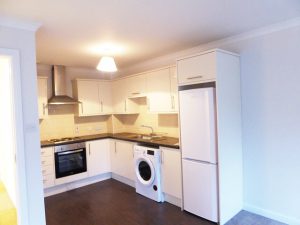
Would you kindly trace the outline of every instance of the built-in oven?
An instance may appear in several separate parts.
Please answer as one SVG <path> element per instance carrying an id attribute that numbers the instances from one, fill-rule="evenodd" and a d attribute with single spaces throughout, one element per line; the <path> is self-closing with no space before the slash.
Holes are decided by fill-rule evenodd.
<path id="1" fill-rule="evenodd" d="M 55 146 L 55 168 L 56 178 L 60 178 L 85 172 L 87 171 L 86 149 L 86 145 L 84 141 L 80 143 L 65 144 L 63 145 Z"/>

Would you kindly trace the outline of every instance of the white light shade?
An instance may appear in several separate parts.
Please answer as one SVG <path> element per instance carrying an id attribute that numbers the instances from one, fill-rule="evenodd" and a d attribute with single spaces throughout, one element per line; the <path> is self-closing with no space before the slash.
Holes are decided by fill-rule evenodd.
<path id="1" fill-rule="evenodd" d="M 105 72 L 116 72 L 117 70 L 117 68 L 113 57 L 105 56 L 103 56 L 100 60 L 97 66 L 97 70 L 99 70 Z"/>

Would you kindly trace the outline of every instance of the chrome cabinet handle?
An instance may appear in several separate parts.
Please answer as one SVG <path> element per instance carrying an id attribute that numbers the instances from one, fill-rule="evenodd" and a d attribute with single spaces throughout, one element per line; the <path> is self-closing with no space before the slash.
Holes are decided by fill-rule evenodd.
<path id="1" fill-rule="evenodd" d="M 203 76 L 195 76 L 193 77 L 188 77 L 187 79 L 191 80 L 192 79 L 203 78 Z"/>
<path id="2" fill-rule="evenodd" d="M 164 151 L 161 151 L 161 164 L 164 164 Z"/>
<path id="3" fill-rule="evenodd" d="M 103 112 L 103 102 L 101 100 L 101 112 Z"/>
<path id="4" fill-rule="evenodd" d="M 131 93 L 133 95 L 137 95 L 141 93 L 139 92 L 135 92 Z"/>
<path id="5" fill-rule="evenodd" d="M 45 107 L 46 107 L 45 103 L 43 103 L 43 115 L 45 115 Z"/>
<path id="6" fill-rule="evenodd" d="M 91 151 L 90 142 L 89 145 L 89 155 L 91 155 Z"/>
<path id="7" fill-rule="evenodd" d="M 115 148 L 115 153 L 117 153 L 116 145 L 116 141 L 114 142 Z"/>
<path id="8" fill-rule="evenodd" d="M 173 110 L 175 108 L 174 104 L 175 106 L 174 101 L 174 97 L 175 96 L 171 95 L 171 106 Z"/>
<path id="9" fill-rule="evenodd" d="M 127 112 L 127 103 L 125 99 L 125 112 Z"/>

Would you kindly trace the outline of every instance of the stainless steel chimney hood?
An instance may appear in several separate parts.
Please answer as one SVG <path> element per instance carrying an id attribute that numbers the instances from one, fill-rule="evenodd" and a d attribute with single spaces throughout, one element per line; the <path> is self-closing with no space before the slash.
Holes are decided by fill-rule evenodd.
<path id="1" fill-rule="evenodd" d="M 79 104 L 80 102 L 67 95 L 66 87 L 65 68 L 64 66 L 60 66 L 56 65 L 52 67 L 52 86 L 53 94 L 51 98 L 49 99 L 48 104 L 49 105 L 56 105 Z"/>

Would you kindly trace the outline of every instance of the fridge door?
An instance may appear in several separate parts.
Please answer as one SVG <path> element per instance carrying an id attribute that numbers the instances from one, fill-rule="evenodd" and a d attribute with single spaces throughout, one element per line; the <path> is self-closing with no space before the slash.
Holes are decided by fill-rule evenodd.
<path id="1" fill-rule="evenodd" d="M 217 165 L 202 163 L 197 162 L 183 159 L 183 190 L 184 202 L 183 204 L 184 210 L 206 219 L 214 222 L 218 222 L 218 209 L 217 186 Z"/>
<path id="2" fill-rule="evenodd" d="M 215 103 L 214 88 L 201 88 L 197 89 L 193 89 L 181 91 L 179 92 L 180 104 L 180 118 L 181 140 L 182 157 L 184 158 L 191 159 L 213 163 L 217 163 L 216 146 L 216 140 Z"/>

